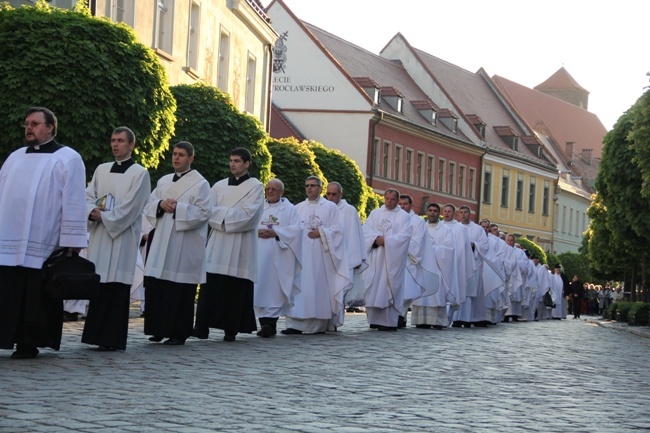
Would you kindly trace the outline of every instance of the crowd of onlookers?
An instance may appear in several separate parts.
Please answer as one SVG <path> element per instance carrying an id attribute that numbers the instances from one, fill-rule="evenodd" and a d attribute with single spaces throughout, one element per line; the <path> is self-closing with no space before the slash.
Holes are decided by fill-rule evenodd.
<path id="1" fill-rule="evenodd" d="M 582 300 L 582 311 L 588 315 L 603 315 L 608 309 L 612 302 L 618 302 L 624 300 L 624 293 L 623 286 L 617 283 L 614 288 L 611 282 L 607 282 L 604 287 L 600 284 L 584 283 L 584 296 Z M 569 312 L 572 312 L 572 306 L 569 302 Z"/>

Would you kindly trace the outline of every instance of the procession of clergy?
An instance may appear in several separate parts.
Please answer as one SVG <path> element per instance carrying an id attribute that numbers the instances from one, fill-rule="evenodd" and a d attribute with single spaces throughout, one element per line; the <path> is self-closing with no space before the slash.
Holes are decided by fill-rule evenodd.
<path id="1" fill-rule="evenodd" d="M 411 325 L 421 328 L 488 326 L 511 318 L 522 321 L 565 317 L 563 282 L 558 268 L 554 274 L 516 245 L 514 235 L 503 236 L 490 221 L 471 222 L 469 207 L 429 204 L 426 220 L 411 210 L 412 198 L 390 188 L 384 192 L 384 205 L 372 211 L 363 225 L 355 208 L 342 199 L 344 188 L 337 182 L 328 183 L 325 199 L 321 179 L 312 175 L 305 180 L 306 199 L 294 205 L 283 197 L 284 185 L 280 179 L 272 179 L 265 186 L 247 172 L 253 161 L 247 148 L 232 149 L 229 159 L 230 176 L 211 185 L 193 168 L 194 146 L 184 141 L 173 145 L 172 164 L 174 172 L 162 177 L 151 192 L 149 172 L 131 158 L 136 139 L 129 127 L 115 128 L 110 140 L 115 161 L 99 165 L 83 193 L 84 168 L 78 153 L 55 142 L 56 119 L 48 109 L 37 107 L 25 117 L 26 145 L 10 156 L 0 171 L 0 218 L 13 224 L 14 230 L 0 225 L 0 277 L 13 283 L 15 295 L 1 282 L 2 295 L 10 298 L 3 308 L 0 323 L 0 348 L 16 348 L 12 359 L 34 358 L 40 347 L 60 348 L 62 321 L 62 302 L 45 298 L 41 292 L 33 290 L 38 269 L 57 245 L 79 251 L 87 245 L 85 256 L 94 263 L 101 280 L 99 292 L 89 302 L 81 341 L 103 351 L 126 350 L 131 291 L 142 246 L 145 304 L 144 331 L 151 342 L 182 346 L 189 337 L 207 339 L 214 328 L 223 330 L 223 341 L 234 342 L 238 333 L 255 333 L 262 337 L 275 336 L 278 317 L 286 317 L 284 335 L 332 332 L 343 326 L 346 308 L 364 308 L 370 328 L 388 332 L 406 326 L 407 311 L 411 311 Z M 52 208 L 43 212 L 53 216 L 49 224 L 32 216 L 40 205 Z M 20 230 L 27 234 L 23 253 L 10 242 Z M 25 173 L 29 166 L 35 180 L 23 183 L 12 181 L 18 173 Z M 27 265 L 31 252 L 39 256 Z"/>

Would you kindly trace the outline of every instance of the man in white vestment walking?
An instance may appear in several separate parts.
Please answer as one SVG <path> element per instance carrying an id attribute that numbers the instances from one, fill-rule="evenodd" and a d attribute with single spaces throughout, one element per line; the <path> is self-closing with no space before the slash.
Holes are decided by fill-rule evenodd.
<path id="1" fill-rule="evenodd" d="M 483 274 L 484 258 L 488 252 L 488 240 L 486 231 L 479 225 L 471 221 L 471 211 L 468 206 L 464 205 L 459 208 L 459 221 L 462 227 L 466 230 L 467 242 L 466 247 L 471 249 L 473 253 L 473 275 L 467 287 L 466 298 L 464 303 L 462 303 L 458 311 L 454 316 L 454 322 L 451 326 L 458 327 L 463 326 L 467 328 L 474 326 L 486 327 L 488 322 L 485 305 L 485 295 L 483 283 Z"/>
<path id="2" fill-rule="evenodd" d="M 237 333 L 251 333 L 257 329 L 253 304 L 254 284 L 257 277 L 258 247 L 258 229 L 264 207 L 263 185 L 258 179 L 251 177 L 248 171 L 252 162 L 250 151 L 240 147 L 232 150 L 229 158 L 230 176 L 215 183 L 211 190 L 211 215 L 209 221 L 211 231 L 206 249 L 207 273 L 207 282 L 200 287 L 193 336 L 202 339 L 208 339 L 209 328 L 215 328 L 224 330 L 224 342 L 235 342 Z"/>
<path id="3" fill-rule="evenodd" d="M 368 252 L 368 269 L 362 274 L 365 284 L 365 301 L 367 317 L 370 328 L 377 329 L 381 331 L 393 331 L 397 329 L 400 315 L 404 306 L 404 291 L 406 264 L 412 232 L 412 228 L 409 215 L 398 206 L 400 193 L 395 189 L 387 189 L 384 194 L 384 205 L 372 211 L 363 225 L 365 243 L 365 247 Z"/>
<path id="4" fill-rule="evenodd" d="M 427 208 L 427 230 L 430 249 L 425 253 L 433 255 L 440 273 L 439 288 L 436 293 L 416 299 L 412 304 L 411 322 L 416 328 L 425 329 L 445 329 L 449 324 L 447 309 L 447 300 L 450 290 L 448 282 L 454 280 L 454 241 L 449 226 L 441 223 L 440 218 L 441 209 L 437 203 L 430 203 Z"/>
<path id="5" fill-rule="evenodd" d="M 294 304 L 286 316 L 286 328 L 280 332 L 287 335 L 306 333 L 310 334 L 334 331 L 336 326 L 343 325 L 337 321 L 343 306 L 345 290 L 351 285 L 350 270 L 346 256 L 340 214 L 336 205 L 322 197 L 322 182 L 317 176 L 309 176 L 305 182 L 307 199 L 299 203 L 295 207 L 301 219 L 303 230 L 300 240 L 302 271 L 299 276 L 299 286 L 301 291 L 294 299 Z"/>
<path id="6" fill-rule="evenodd" d="M 561 266 L 559 263 L 554 266 L 554 271 L 551 277 L 551 288 L 553 295 L 554 307 L 552 308 L 551 317 L 557 320 L 566 319 L 565 309 L 564 305 L 565 301 L 564 296 L 564 281 L 561 276 L 562 272 Z"/>
<path id="7" fill-rule="evenodd" d="M 367 252 L 364 247 L 363 234 L 362 225 L 357 210 L 343 198 L 343 188 L 339 182 L 334 181 L 328 183 L 326 193 L 326 199 L 337 205 L 340 214 L 346 252 L 347 261 L 350 268 L 350 278 L 352 282 L 352 286 L 345 294 L 345 306 L 356 309 L 359 306 L 363 304 L 363 297 L 365 290 L 361 277 L 361 273 L 368 267 L 367 262 Z M 342 310 L 338 316 L 339 323 L 343 323 L 345 310 Z"/>
<path id="8" fill-rule="evenodd" d="M 401 194 L 398 203 L 399 207 L 409 215 L 412 228 L 412 234 L 409 243 L 408 255 L 406 265 L 404 292 L 404 298 L 402 312 L 398 320 L 398 328 L 406 326 L 408 311 L 414 300 L 437 293 L 439 286 L 439 271 L 432 253 L 431 243 L 425 220 L 412 210 L 412 196 Z"/>
<path id="9" fill-rule="evenodd" d="M 513 272 L 516 277 L 509 279 L 510 289 L 509 293 L 510 299 L 510 305 L 505 314 L 504 321 L 517 321 L 522 314 L 522 304 L 528 273 L 528 259 L 524 251 L 517 246 L 515 235 L 507 234 L 505 241 L 511 251 L 512 258 L 515 262 Z"/>
<path id="10" fill-rule="evenodd" d="M 97 345 L 100 351 L 126 350 L 130 301 L 130 289 L 134 279 L 139 244 L 141 236 L 142 212 L 151 192 L 150 178 L 147 170 L 132 159 L 131 155 L 136 143 L 134 132 L 126 127 L 118 127 L 113 132 L 111 138 L 111 148 L 116 161 L 98 165 L 86 190 L 88 224 L 90 235 L 87 258 L 95 264 L 97 272 L 100 276 L 100 289 L 97 294 L 90 302 L 82 336 L 82 343 Z"/>
<path id="11" fill-rule="evenodd" d="M 144 271 L 146 310 L 144 325 L 144 333 L 151 336 L 150 341 L 159 342 L 166 338 L 163 345 L 183 345 L 192 332 L 194 317 L 194 303 L 198 284 L 205 284 L 205 246 L 207 238 L 207 225 L 210 214 L 210 186 L 207 180 L 197 171 L 191 168 L 194 157 L 194 147 L 188 141 L 182 141 L 173 146 L 172 163 L 175 173 L 166 175 L 160 178 L 144 210 L 145 217 L 154 226 L 155 230 Z"/>
<path id="12" fill-rule="evenodd" d="M 456 209 L 454 205 L 448 203 L 443 206 L 442 211 L 443 220 L 440 222 L 450 230 L 454 249 L 453 271 L 450 279 L 447 283 L 449 287 L 449 292 L 447 296 L 449 321 L 451 324 L 453 315 L 457 313 L 461 305 L 465 302 L 467 295 L 467 288 L 473 278 L 474 266 L 474 259 L 472 250 L 467 239 L 467 233 L 461 224 L 455 218 Z"/>
<path id="13" fill-rule="evenodd" d="M 49 298 L 41 290 L 42 283 L 41 270 L 43 263 L 54 250 L 61 247 L 68 247 L 70 251 L 78 252 L 87 245 L 85 205 L 85 168 L 80 155 L 75 151 L 56 142 L 57 120 L 53 112 L 43 107 L 31 107 L 26 112 L 24 120 L 25 146 L 13 152 L 5 161 L 0 172 L 0 349 L 16 349 L 11 359 L 26 359 L 36 357 L 39 352 L 38 347 L 48 347 L 59 351 L 62 333 L 63 301 Z"/>
<path id="14" fill-rule="evenodd" d="M 278 318 L 288 312 L 300 290 L 297 285 L 299 281 L 297 277 L 301 270 L 300 259 L 300 240 L 302 233 L 302 227 L 301 220 L 293 204 L 287 199 L 283 197 L 284 183 L 278 178 L 269 180 L 265 188 L 265 196 L 264 209 L 258 230 L 258 274 L 254 289 L 254 304 L 255 314 L 259 321 L 260 329 L 256 335 L 266 338 L 276 335 Z"/>

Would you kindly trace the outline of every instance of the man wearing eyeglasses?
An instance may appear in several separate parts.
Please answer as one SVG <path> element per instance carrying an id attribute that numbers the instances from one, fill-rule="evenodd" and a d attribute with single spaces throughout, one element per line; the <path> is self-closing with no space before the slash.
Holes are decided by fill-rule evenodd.
<path id="1" fill-rule="evenodd" d="M 200 339 L 208 339 L 209 328 L 223 329 L 225 342 L 235 342 L 237 333 L 251 333 L 257 329 L 254 310 L 254 283 L 257 279 L 258 245 L 257 231 L 262 215 L 264 207 L 263 184 L 248 173 L 252 160 L 249 149 L 239 147 L 232 150 L 229 158 L 230 176 L 215 183 L 211 190 L 211 216 L 209 220 L 211 231 L 206 248 L 207 275 L 205 284 L 200 287 L 193 336 Z"/>
<path id="2" fill-rule="evenodd" d="M 294 305 L 287 314 L 286 321 L 287 328 L 280 333 L 287 335 L 307 333 L 308 334 L 322 333 L 341 325 L 338 320 L 339 313 L 343 308 L 344 294 L 351 284 L 348 262 L 346 256 L 340 215 L 336 205 L 322 197 L 322 180 L 315 176 L 309 176 L 305 182 L 307 199 L 296 205 L 296 210 L 301 218 L 302 226 L 301 256 L 302 270 L 299 285 L 301 292 L 294 298 Z"/>
<path id="3" fill-rule="evenodd" d="M 254 289 L 254 303 L 255 313 L 261 328 L 256 335 L 266 338 L 276 335 L 278 318 L 287 313 L 294 301 L 294 297 L 299 293 L 296 277 L 301 272 L 300 257 L 300 246 L 302 230 L 301 220 L 293 204 L 287 199 L 283 197 L 284 185 L 282 181 L 276 178 L 269 181 L 266 186 L 265 193 L 264 211 L 258 227 L 258 274 Z"/>
<path id="4" fill-rule="evenodd" d="M 15 151 L 7 158 L 0 171 L 0 300 L 0 349 L 16 349 L 11 359 L 35 358 L 39 352 L 38 347 L 48 347 L 59 351 L 62 333 L 63 303 L 46 297 L 41 292 L 41 265 L 56 248 L 65 247 L 77 252 L 87 246 L 87 237 L 85 207 L 85 168 L 79 153 L 56 142 L 57 118 L 48 108 L 33 107 L 27 110 L 24 122 L 26 146 Z"/>

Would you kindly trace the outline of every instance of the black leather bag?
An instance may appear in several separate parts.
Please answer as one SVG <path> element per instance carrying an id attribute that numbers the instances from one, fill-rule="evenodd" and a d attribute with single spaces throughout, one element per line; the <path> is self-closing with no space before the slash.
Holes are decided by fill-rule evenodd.
<path id="1" fill-rule="evenodd" d="M 52 298 L 64 300 L 86 299 L 91 300 L 99 288 L 100 277 L 95 271 L 95 265 L 90 261 L 82 257 L 77 253 L 70 252 L 65 248 L 54 251 L 43 264 L 42 270 L 44 281 L 44 286 L 46 294 Z"/>

